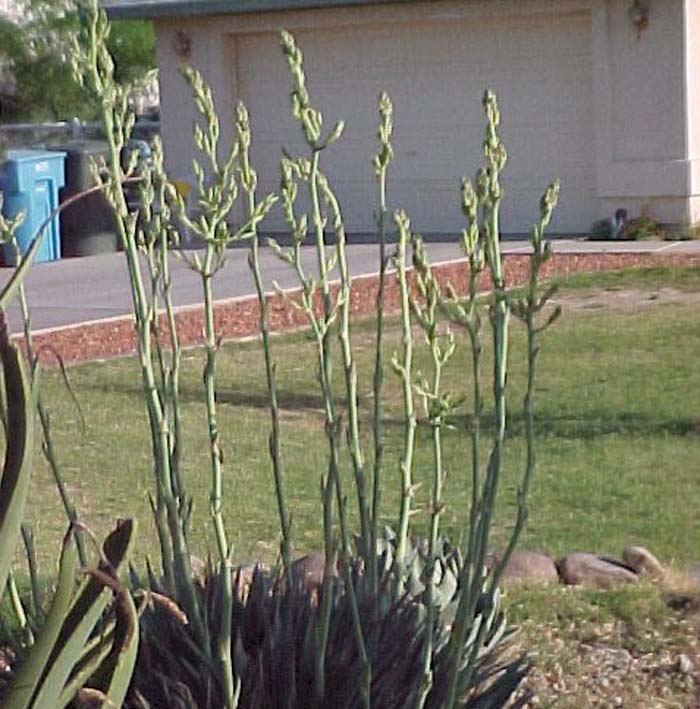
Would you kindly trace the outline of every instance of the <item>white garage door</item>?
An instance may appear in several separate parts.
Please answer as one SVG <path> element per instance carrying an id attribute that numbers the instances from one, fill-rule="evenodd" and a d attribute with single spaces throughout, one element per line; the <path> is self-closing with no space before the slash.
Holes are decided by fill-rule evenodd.
<path id="1" fill-rule="evenodd" d="M 498 92 L 502 111 L 502 134 L 510 157 L 504 181 L 503 228 L 506 233 L 525 233 L 536 217 L 540 193 L 554 176 L 562 181 L 562 201 L 552 226 L 559 232 L 584 232 L 596 215 L 593 139 L 590 17 L 584 13 L 559 16 L 516 17 L 489 22 L 437 21 L 416 26 L 403 25 L 299 31 L 295 34 L 303 50 L 312 103 L 322 110 L 327 128 L 342 117 L 347 122 L 344 137 L 323 155 L 322 164 L 341 200 L 349 233 L 369 233 L 375 230 L 376 184 L 370 158 L 376 149 L 377 95 L 386 87 L 395 105 L 395 160 L 390 170 L 390 206 L 406 208 L 416 229 L 426 233 L 452 233 L 462 228 L 458 186 L 461 175 L 472 175 L 481 163 L 484 120 L 480 99 L 486 86 Z M 274 33 L 235 36 L 237 94 L 249 107 L 253 129 L 253 157 L 259 173 L 261 190 L 276 190 L 279 182 L 279 156 L 282 145 L 293 153 L 302 150 L 300 131 L 289 115 L 291 79 Z M 276 211 L 266 225 L 272 232 L 285 229 L 280 209 Z"/>

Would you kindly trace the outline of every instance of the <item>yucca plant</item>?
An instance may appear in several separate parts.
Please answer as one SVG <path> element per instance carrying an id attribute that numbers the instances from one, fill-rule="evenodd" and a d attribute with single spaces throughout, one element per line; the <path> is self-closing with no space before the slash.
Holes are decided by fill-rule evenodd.
<path id="1" fill-rule="evenodd" d="M 378 594 L 373 589 L 360 561 L 353 561 L 351 573 L 356 605 L 373 672 L 369 703 L 376 707 L 414 706 L 421 701 L 428 707 L 446 707 L 447 678 L 451 659 L 449 651 L 449 619 L 454 617 L 458 571 L 458 552 L 441 540 L 443 557 L 448 560 L 435 587 L 436 611 L 432 630 L 435 682 L 424 699 L 421 666 L 427 627 L 426 607 L 420 600 L 428 549 L 411 544 L 407 560 L 407 573 L 413 587 L 397 602 L 393 588 L 393 541 L 382 536 L 385 551 L 377 556 Z M 318 589 L 307 589 L 298 577 L 291 589 L 276 575 L 256 570 L 247 583 L 235 576 L 232 632 L 234 666 L 241 685 L 238 707 L 286 706 L 303 707 L 319 706 L 314 697 Z M 167 603 L 158 603 L 142 617 L 141 656 L 127 706 L 157 705 L 162 701 L 173 707 L 221 706 L 226 700 L 215 669 L 192 642 L 183 614 Z M 330 617 L 325 670 L 326 693 L 322 706 L 357 707 L 368 701 L 359 682 L 365 661 L 349 637 L 354 633 L 355 607 L 342 580 L 336 579 L 331 586 Z M 498 596 L 483 624 L 488 627 L 469 687 L 458 706 L 478 707 L 501 706 L 515 691 L 530 667 L 525 657 L 508 655 L 506 622 Z M 214 578 L 199 588 L 213 624 L 218 619 L 221 584 Z M 464 649 L 471 649 L 472 638 L 468 639 Z M 486 604 L 481 603 L 478 611 L 485 612 Z M 466 667 L 459 674 L 463 680 Z"/>
<path id="2" fill-rule="evenodd" d="M 539 325 L 536 319 L 552 293 L 538 290 L 538 272 L 550 252 L 543 236 L 558 194 L 554 183 L 543 197 L 540 218 L 532 233 L 531 278 L 524 298 L 513 302 L 504 280 L 500 246 L 501 177 L 507 154 L 498 134 L 500 115 L 495 95 L 486 92 L 485 166 L 477 172 L 475 188 L 467 179 L 462 184 L 462 205 L 467 223 L 461 239 L 471 277 L 467 299 L 438 283 L 419 235 L 412 233 L 407 206 L 389 218 L 388 174 L 394 118 L 390 98 L 383 93 L 379 106 L 379 150 L 373 162 L 378 181 L 379 286 L 373 392 L 373 463 L 371 480 L 365 465 L 350 317 L 351 279 L 347 263 L 342 205 L 322 167 L 322 157 L 343 135 L 342 121 L 324 131 L 322 114 L 310 98 L 300 49 L 289 32 L 280 33 L 281 46 L 292 75 L 291 108 L 308 150 L 302 155 L 282 154 L 279 195 L 256 199 L 257 176 L 248 155 L 254 129 L 243 105 L 236 108 L 234 141 L 227 151 L 219 151 L 219 124 L 210 90 L 197 70 L 184 69 L 199 115 L 193 139 L 201 157 L 194 162 L 196 213 L 191 214 L 166 177 L 158 147 L 153 173 L 137 175 L 142 183 L 141 215 L 129 210 L 121 185 L 136 174 L 135 160 L 120 161 L 133 125 L 126 88 L 117 86 L 106 44 L 109 26 L 93 0 L 88 7 L 83 45 L 76 49 L 76 70 L 100 97 L 110 153 L 107 172 L 95 176 L 114 208 L 132 288 L 141 375 L 152 436 L 155 478 L 154 510 L 160 542 L 163 575 L 149 569 L 148 585 L 133 571 L 134 584 L 148 587 L 154 604 L 143 612 L 141 659 L 127 704 L 188 706 L 498 706 L 513 698 L 528 667 L 526 658 L 503 659 L 508 631 L 497 584 L 527 517 L 527 493 L 534 466 L 534 376 L 539 334 L 557 315 Z M 250 261 L 260 307 L 261 336 L 271 413 L 270 456 L 281 531 L 282 572 L 256 573 L 249 588 L 233 575 L 233 555 L 223 517 L 224 479 L 217 420 L 216 359 L 221 332 L 216 331 L 211 281 L 225 264 L 228 244 L 250 238 Z M 269 245 L 294 271 L 300 284 L 297 294 L 282 293 L 291 306 L 304 312 L 311 330 L 324 413 L 328 465 L 321 472 L 321 517 L 324 545 L 324 573 L 318 588 L 305 588 L 293 575 L 290 516 L 283 476 L 278 405 L 259 254 L 259 225 L 276 197 L 281 201 L 293 244 L 287 249 L 270 239 Z M 178 415 L 179 344 L 169 294 L 168 252 L 179 241 L 168 212 L 174 203 L 180 220 L 203 244 L 202 254 L 181 254 L 201 276 L 206 360 L 203 376 L 210 439 L 211 505 L 217 555 L 204 580 L 193 580 L 187 541 L 189 499 L 177 465 L 182 438 Z M 445 390 L 442 373 L 456 346 L 450 327 L 465 327 L 472 352 L 471 495 L 464 544 L 454 549 L 439 534 L 443 500 L 442 430 L 463 399 L 462 393 Z M 518 517 L 504 554 L 490 573 L 485 566 L 505 447 L 509 325 L 511 312 L 524 322 L 528 331 L 527 458 L 518 497 Z M 404 434 L 397 477 L 401 498 L 394 532 L 381 533 L 381 492 L 386 480 L 382 457 L 383 293 L 392 257 L 400 296 L 402 343 L 392 360 L 403 394 Z M 430 427 L 433 456 L 428 540 L 417 541 L 410 535 L 418 425 Z M 493 286 L 486 306 L 494 356 L 491 395 L 496 416 L 487 464 L 481 462 L 484 395 L 479 385 L 484 311 L 477 298 L 477 278 L 486 269 Z M 426 378 L 413 372 L 414 325 L 422 329 L 433 363 Z M 334 388 L 333 353 L 338 351 L 346 404 L 343 412 Z M 245 199 L 243 224 L 234 226 L 231 210 L 241 190 Z M 316 270 L 306 269 L 300 254 L 308 238 L 316 255 Z M 347 508 L 348 499 L 356 499 L 359 527 L 356 543 Z M 296 202 L 300 189 L 308 192 L 310 212 L 301 213 Z M 138 267 L 141 255 L 147 259 L 151 281 L 149 290 Z M 163 324 L 170 335 L 171 355 L 166 355 L 159 338 Z M 424 415 L 419 425 L 415 401 L 423 401 Z M 342 466 L 342 446 L 347 445 L 349 471 Z M 385 245 L 396 238 L 396 250 L 391 258 Z M 165 303 L 165 321 L 159 320 L 158 305 Z"/>

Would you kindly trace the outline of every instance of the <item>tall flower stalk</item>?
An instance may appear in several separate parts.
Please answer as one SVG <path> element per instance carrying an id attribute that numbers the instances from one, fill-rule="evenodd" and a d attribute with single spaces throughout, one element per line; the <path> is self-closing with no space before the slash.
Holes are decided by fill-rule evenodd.
<path id="1" fill-rule="evenodd" d="M 493 346 L 493 395 L 495 415 L 493 441 L 483 483 L 480 479 L 478 429 L 472 435 L 472 482 L 480 485 L 472 493 L 469 530 L 460 582 L 462 586 L 451 642 L 453 657 L 448 678 L 449 707 L 457 700 L 457 683 L 463 661 L 464 641 L 468 632 L 474 632 L 472 625 L 477 622 L 476 640 L 467 653 L 466 674 L 469 681 L 473 672 L 487 626 L 483 619 L 491 609 L 490 604 L 478 622 L 476 612 L 484 581 L 484 568 L 492 519 L 501 471 L 506 419 L 506 377 L 508 358 L 508 328 L 510 305 L 502 270 L 500 243 L 499 213 L 502 194 L 500 175 L 507 161 L 507 155 L 498 133 L 500 115 L 495 95 L 486 91 L 484 102 L 487 124 L 484 146 L 486 165 L 478 171 L 476 181 L 476 201 L 469 182 L 463 181 L 462 194 L 463 208 L 468 224 L 462 243 L 474 275 L 481 264 L 481 248 L 490 273 L 492 290 L 490 317 Z M 472 376 L 479 375 L 480 340 L 472 336 L 472 362 L 478 367 Z M 473 308 L 467 318 L 462 312 L 462 320 L 471 332 L 476 332 L 476 314 Z M 481 415 L 481 401 L 477 383 L 475 383 L 475 424 Z M 476 225 L 479 210 L 484 218 L 480 227 Z M 487 596 L 488 603 L 493 604 L 493 596 Z"/>
<path id="2" fill-rule="evenodd" d="M 495 96 L 487 91 L 484 102 L 487 119 L 487 132 L 484 147 L 487 165 L 477 173 L 476 191 L 466 178 L 462 184 L 462 207 L 468 223 L 462 237 L 462 248 L 468 260 L 470 272 L 470 291 L 466 308 L 461 304 L 453 291 L 448 292 L 446 311 L 451 320 L 465 326 L 469 334 L 472 354 L 473 399 L 472 446 L 472 499 L 468 531 L 460 582 L 462 588 L 450 642 L 451 662 L 447 678 L 448 706 L 457 706 L 460 700 L 457 685 L 470 686 L 485 637 L 489 629 L 485 619 L 492 614 L 497 603 L 499 581 L 525 524 L 528 512 L 527 495 L 535 464 L 534 393 L 538 334 L 556 320 L 560 310 L 555 310 L 542 327 L 535 324 L 535 317 L 554 292 L 550 289 L 539 295 L 538 280 L 540 267 L 552 254 L 543 234 L 558 199 L 559 183 L 552 183 L 541 200 L 539 220 L 531 232 L 532 252 L 527 290 L 524 298 L 512 303 L 504 284 L 500 255 L 499 207 L 502 196 L 499 178 L 506 161 L 506 154 L 498 133 L 500 116 Z M 505 550 L 487 579 L 484 570 L 493 513 L 501 470 L 505 430 L 505 394 L 507 363 L 508 317 L 512 311 L 525 323 L 528 337 L 528 378 L 524 406 L 526 425 L 526 464 L 517 497 L 518 513 Z M 490 308 L 490 318 L 494 349 L 493 390 L 495 413 L 494 438 L 483 481 L 480 472 L 480 427 L 483 405 L 479 384 L 481 344 L 479 333 L 481 323 L 477 307 L 476 292 L 477 278 L 485 263 L 489 267 L 493 291 Z M 477 604 L 486 600 L 486 607 L 477 615 Z M 470 647 L 464 648 L 467 635 L 474 639 Z M 484 221 L 479 223 L 479 213 Z"/>
<path id="3" fill-rule="evenodd" d="M 379 247 L 379 264 L 378 285 L 375 312 L 376 316 L 376 330 L 375 361 L 373 381 L 373 435 L 374 451 L 372 501 L 370 516 L 370 548 L 367 557 L 373 593 L 377 594 L 378 575 L 377 566 L 377 547 L 381 501 L 383 453 L 382 406 L 383 384 L 383 352 L 384 300 L 386 276 L 388 261 L 386 254 L 386 238 L 388 211 L 387 202 L 387 177 L 388 167 L 393 155 L 391 140 L 393 129 L 393 106 L 388 93 L 384 92 L 379 97 L 379 112 L 380 118 L 378 132 L 379 150 L 373 159 L 378 188 L 378 209 L 377 216 Z"/>
<path id="4" fill-rule="evenodd" d="M 360 520 L 362 552 L 366 557 L 369 546 L 369 510 L 366 496 L 363 460 L 359 437 L 359 419 L 357 399 L 357 377 L 350 341 L 350 280 L 345 251 L 345 230 L 340 207 L 327 179 L 320 169 L 320 154 L 342 136 L 344 124 L 340 121 L 326 135 L 322 136 L 322 114 L 311 105 L 304 74 L 302 53 L 289 33 L 282 31 L 280 37 L 281 45 L 293 78 L 293 90 L 291 94 L 292 114 L 299 123 L 311 156 L 294 160 L 283 158 L 282 170 L 283 176 L 282 194 L 288 223 L 295 239 L 292 252 L 275 249 L 283 258 L 294 266 L 302 285 L 302 306 L 307 315 L 316 340 L 319 381 L 324 400 L 325 426 L 329 449 L 328 473 L 322 482 L 324 541 L 326 556 L 323 590 L 316 630 L 315 694 L 317 702 L 322 702 L 325 692 L 325 656 L 330 618 L 331 586 L 335 554 L 332 525 L 334 493 L 336 498 L 340 536 L 340 565 L 345 581 L 345 590 L 351 602 L 354 635 L 363 670 L 360 682 L 363 705 L 370 706 L 371 670 L 364 639 L 350 566 L 350 547 L 339 459 L 339 443 L 341 435 L 341 421 L 337 413 L 332 385 L 331 347 L 332 327 L 336 322 L 345 377 L 348 412 L 347 440 L 354 470 Z M 316 252 L 318 284 L 306 275 L 300 262 L 300 246 L 307 229 L 307 217 L 297 219 L 293 209 L 297 190 L 295 178 L 302 180 L 308 187 L 311 209 L 310 217 Z M 331 257 L 326 256 L 325 221 L 322 205 L 328 208 L 336 236 L 336 251 Z M 335 301 L 331 293 L 330 272 L 337 263 L 340 275 L 340 285 Z M 321 316 L 314 313 L 313 295 L 318 287 L 321 299 Z"/>
<path id="5" fill-rule="evenodd" d="M 147 265 L 150 285 L 149 301 L 150 305 L 149 320 L 154 346 L 160 394 L 164 413 L 171 431 L 169 452 L 171 463 L 173 490 L 178 506 L 183 532 L 186 535 L 193 500 L 187 496 L 181 472 L 182 436 L 179 389 L 180 382 L 181 350 L 172 297 L 172 283 L 170 267 L 171 251 L 179 245 L 179 234 L 172 224 L 168 195 L 170 190 L 164 166 L 164 158 L 160 138 L 153 141 L 150 161 L 141 165 L 138 171 L 138 187 L 140 207 L 138 220 L 137 243 Z M 166 574 L 166 586 L 173 593 L 175 579 L 169 579 Z M 167 334 L 167 347 L 161 340 L 164 330 Z M 157 506 L 151 496 L 152 509 L 157 513 Z M 164 322 L 160 312 L 161 302 L 164 309 Z"/>
<path id="6" fill-rule="evenodd" d="M 271 423 L 271 430 L 269 438 L 269 450 L 282 537 L 281 552 L 287 583 L 292 584 L 292 553 L 291 520 L 288 510 L 284 485 L 279 410 L 276 380 L 276 366 L 273 360 L 269 330 L 267 300 L 261 272 L 259 253 L 259 231 L 254 225 L 251 235 L 251 248 L 248 261 L 254 280 L 260 313 L 259 322 L 266 376 Z M 236 109 L 236 129 L 240 155 L 240 183 L 245 195 L 246 205 L 246 218 L 250 220 L 255 213 L 256 201 L 257 174 L 251 165 L 250 158 L 251 131 L 248 111 L 243 103 L 239 102 Z"/>
<path id="7" fill-rule="evenodd" d="M 114 64 L 107 47 L 109 25 L 105 14 L 99 10 L 96 0 L 91 0 L 86 4 L 80 36 L 76 37 L 70 59 L 75 77 L 97 97 L 108 148 L 105 170 L 92 169 L 95 183 L 100 186 L 114 213 L 117 235 L 125 258 L 131 291 L 140 371 L 151 435 L 156 493 L 153 505 L 156 525 L 161 546 L 161 559 L 167 584 L 173 585 L 200 645 L 208 652 L 208 633 L 195 592 L 190 557 L 185 533 L 186 509 L 180 502 L 174 477 L 172 452 L 176 450 L 175 433 L 168 418 L 154 360 L 153 309 L 140 267 L 138 235 L 138 214 L 130 210 L 122 185 L 135 176 L 138 157 L 127 148 L 136 118 L 128 100 L 134 86 L 117 84 L 114 73 Z"/>
<path id="8" fill-rule="evenodd" d="M 198 219 L 189 216 L 180 197 L 179 202 L 180 217 L 192 233 L 204 246 L 203 257 L 196 253 L 187 258 L 190 265 L 201 277 L 204 318 L 205 363 L 203 373 L 206 413 L 209 437 L 211 472 L 210 512 L 212 518 L 219 561 L 219 574 L 221 581 L 221 610 L 218 627 L 219 636 L 216 645 L 216 655 L 220 666 L 226 707 L 235 706 L 240 688 L 235 681 L 232 660 L 231 636 L 233 600 L 232 562 L 233 549 L 229 545 L 223 513 L 223 454 L 221 448 L 216 396 L 216 368 L 220 334 L 216 330 L 212 286 L 214 277 L 226 264 L 226 249 L 231 243 L 249 238 L 274 202 L 276 198 L 270 195 L 256 205 L 253 191 L 249 217 L 238 231 L 232 231 L 229 222 L 231 212 L 238 195 L 236 168 L 240 145 L 238 140 L 233 141 L 223 161 L 218 160 L 220 129 L 211 90 L 197 70 L 185 67 L 182 72 L 190 86 L 201 123 L 195 123 L 193 131 L 194 144 L 203 158 L 203 164 L 195 158 L 192 163 L 196 180 L 197 203 L 200 213 Z"/>
<path id="9" fill-rule="evenodd" d="M 413 255 L 419 299 L 414 299 L 411 304 L 414 317 L 424 333 L 431 357 L 431 373 L 429 379 L 423 379 L 416 387 L 423 400 L 426 420 L 431 430 L 433 461 L 427 557 L 424 572 L 425 599 L 426 611 L 425 634 L 422 651 L 422 675 L 416 707 L 423 707 L 433 684 L 432 664 L 434 649 L 434 635 L 436 614 L 435 585 L 436 554 L 438 542 L 440 518 L 444 508 L 443 491 L 445 475 L 442 452 L 442 430 L 448 415 L 454 410 L 451 396 L 442 391 L 442 376 L 444 368 L 455 352 L 455 339 L 449 327 L 442 329 L 440 325 L 440 289 L 430 267 L 423 243 L 419 236 L 413 239 Z"/>
<path id="10" fill-rule="evenodd" d="M 397 228 L 396 275 L 399 289 L 402 335 L 402 354 L 395 353 L 392 358 L 392 367 L 401 380 L 404 431 L 403 442 L 399 465 L 400 481 L 400 502 L 394 570 L 397 596 L 402 596 L 405 577 L 405 562 L 407 550 L 412 501 L 415 491 L 413 480 L 413 468 L 417 420 L 414 401 L 413 362 L 413 336 L 411 330 L 411 302 L 407 272 L 407 248 L 412 239 L 410 222 L 405 212 L 400 210 L 395 213 L 394 217 Z"/>
<path id="11" fill-rule="evenodd" d="M 538 316 L 557 290 L 556 286 L 551 286 L 542 291 L 539 286 L 539 276 L 541 267 L 551 256 L 551 243 L 544 238 L 544 233 L 551 219 L 552 213 L 558 201 L 560 185 L 558 181 L 553 181 L 541 198 L 539 219 L 530 232 L 530 241 L 532 248 L 530 259 L 528 282 L 524 296 L 514 301 L 511 306 L 513 314 L 525 325 L 527 336 L 527 386 L 523 404 L 525 423 L 526 447 L 526 459 L 522 477 L 517 494 L 517 504 L 518 508 L 515 524 L 505 552 L 497 564 L 492 575 L 491 584 L 492 588 L 496 588 L 510 556 L 514 550 L 529 515 L 528 493 L 536 462 L 535 449 L 535 428 L 534 405 L 536 365 L 539 349 L 539 336 L 561 316 L 561 306 L 556 306 L 542 323 L 538 323 Z"/>

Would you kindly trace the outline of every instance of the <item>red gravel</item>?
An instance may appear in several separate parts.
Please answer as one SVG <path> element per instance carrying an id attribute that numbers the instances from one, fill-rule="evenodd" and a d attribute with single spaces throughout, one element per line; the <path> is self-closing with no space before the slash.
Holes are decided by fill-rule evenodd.
<path id="1" fill-rule="evenodd" d="M 104 359 L 135 352 L 136 341 L 132 315 L 39 331 L 34 334 L 36 350 L 48 345 L 68 363 Z M 656 255 L 648 253 L 583 253 L 579 254 L 554 254 L 543 270 L 543 276 L 562 275 L 578 272 L 664 265 L 700 266 L 700 256 L 676 255 Z M 217 330 L 225 341 L 253 336 L 258 333 L 259 310 L 256 297 L 250 296 L 215 303 L 215 316 Z M 271 330 L 282 331 L 300 327 L 306 323 L 305 315 L 287 301 L 296 297 L 295 291 L 289 291 L 287 300 L 278 294 L 268 295 L 268 311 Z M 178 308 L 176 316 L 181 345 L 186 346 L 202 343 L 203 321 L 201 305 Z M 354 278 L 351 299 L 352 314 L 364 315 L 374 312 L 378 279 L 376 275 Z M 441 283 L 450 282 L 458 293 L 466 294 L 468 282 L 468 268 L 464 259 L 435 265 L 433 269 Z M 506 254 L 503 258 L 505 280 L 510 287 L 524 283 L 528 273 L 529 259 L 528 254 Z M 399 306 L 398 289 L 395 279 L 389 277 L 385 293 L 387 312 L 397 311 Z M 54 362 L 56 358 L 46 349 L 40 354 L 47 364 Z M 480 288 L 485 290 L 489 287 L 488 275 L 485 271 L 480 280 Z"/>

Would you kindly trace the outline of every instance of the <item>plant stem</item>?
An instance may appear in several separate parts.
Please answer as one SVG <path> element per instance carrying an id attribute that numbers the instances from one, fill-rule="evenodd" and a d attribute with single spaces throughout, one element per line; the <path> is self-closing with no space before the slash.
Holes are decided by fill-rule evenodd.
<path id="1" fill-rule="evenodd" d="M 395 369 L 401 377 L 404 413 L 404 439 L 400 463 L 401 495 L 395 563 L 395 577 L 397 597 L 402 595 L 404 586 L 404 567 L 408 536 L 409 520 L 411 512 L 411 503 L 414 492 L 412 476 L 416 423 L 416 418 L 413 394 L 412 366 L 413 362 L 413 345 L 411 329 L 411 314 L 409 292 L 406 271 L 406 254 L 407 244 L 410 239 L 410 224 L 404 212 L 397 212 L 395 218 L 398 229 L 398 237 L 396 259 L 396 270 L 400 293 L 403 355 L 400 364 L 395 357 L 393 363 Z"/>
<path id="2" fill-rule="evenodd" d="M 469 595 L 476 574 L 481 572 L 472 562 L 475 552 L 475 537 L 480 516 L 480 435 L 482 411 L 483 407 L 480 384 L 480 373 L 481 345 L 479 331 L 479 318 L 477 310 L 477 288 L 478 270 L 473 249 L 470 255 L 469 304 L 465 323 L 469 336 L 470 342 L 473 383 L 473 413 L 471 433 L 472 458 L 471 463 L 471 504 L 469 518 L 469 526 L 462 570 L 460 574 L 460 583 L 463 589 L 460 597 L 450 640 L 451 648 L 451 660 L 447 681 L 447 708 L 455 705 L 459 672 L 465 639 L 470 625 L 467 621 L 467 614 L 470 608 Z M 475 241 L 471 249 L 478 248 Z"/>
<path id="3" fill-rule="evenodd" d="M 435 602 L 434 598 L 435 574 L 435 557 L 439 531 L 439 523 L 442 510 L 442 486 L 444 475 L 442 463 L 441 422 L 439 418 L 431 422 L 432 432 L 433 462 L 433 485 L 431 497 L 431 512 L 428 542 L 428 553 L 425 574 L 425 599 L 426 611 L 425 635 L 422 659 L 422 674 L 421 691 L 416 706 L 422 709 L 433 684 L 432 662 L 433 654 L 433 640 L 435 620 Z M 432 396 L 436 401 L 440 395 L 440 385 L 442 364 L 440 356 L 439 343 L 435 339 L 431 344 L 433 367 L 433 377 Z"/>
<path id="4" fill-rule="evenodd" d="M 216 401 L 216 363 L 217 343 L 214 319 L 211 283 L 212 277 L 212 265 L 215 246 L 211 240 L 207 242 L 201 277 L 202 277 L 205 323 L 205 340 L 206 360 L 203 377 L 205 389 L 212 472 L 211 495 L 211 511 L 220 563 L 220 570 L 222 586 L 221 611 L 219 621 L 218 658 L 221 668 L 225 704 L 228 709 L 234 706 L 235 687 L 233 673 L 231 646 L 231 636 L 233 597 L 232 576 L 230 553 L 222 511 L 223 484 L 222 457 L 217 420 Z"/>
<path id="5" fill-rule="evenodd" d="M 373 380 L 373 438 L 374 448 L 372 500 L 370 516 L 370 539 L 369 572 L 370 583 L 373 595 L 378 596 L 378 540 L 381 505 L 383 452 L 382 409 L 383 381 L 383 339 L 385 287 L 387 264 L 386 247 L 387 191 L 387 171 L 392 152 L 390 140 L 393 128 L 392 122 L 393 108 L 389 95 L 385 92 L 380 95 L 379 104 L 380 121 L 378 132 L 380 143 L 380 149 L 374 160 L 378 189 L 378 208 L 377 219 L 379 243 L 379 272 L 376 308 L 375 362 Z"/>
<path id="6" fill-rule="evenodd" d="M 373 482 L 371 516 L 369 568 L 373 594 L 377 596 L 378 590 L 377 549 L 381 503 L 383 451 L 382 421 L 383 369 L 383 342 L 384 296 L 386 273 L 385 223 L 386 213 L 386 206 L 385 201 L 380 209 L 379 224 L 380 241 L 379 246 L 379 259 L 380 265 L 376 306 L 376 339 L 375 362 L 373 381 L 373 437 L 374 447 Z"/>
<path id="7" fill-rule="evenodd" d="M 275 373 L 276 368 L 273 359 L 269 331 L 267 301 L 261 273 L 259 257 L 259 233 L 255 227 L 252 236 L 249 266 L 253 275 L 260 312 L 259 321 L 267 384 L 271 425 L 269 440 L 269 449 L 282 536 L 281 551 L 288 588 L 292 589 L 292 554 L 291 523 L 288 511 L 284 485 L 281 449 L 281 438 L 278 400 Z M 244 105 L 239 103 L 237 111 L 237 126 L 241 160 L 241 177 L 246 196 L 248 219 L 252 219 L 255 212 L 255 190 L 256 176 L 250 164 L 249 146 L 250 142 L 250 129 L 248 115 Z"/>
<path id="8" fill-rule="evenodd" d="M 121 185 L 125 178 L 131 177 L 121 167 L 121 152 L 129 139 L 135 118 L 128 105 L 129 89 L 118 85 L 114 77 L 114 65 L 106 46 L 109 29 L 106 17 L 99 9 L 96 2 L 89 4 L 82 43 L 76 41 L 71 59 L 75 73 L 82 83 L 86 81 L 99 97 L 101 118 L 108 145 L 107 172 L 110 178 L 106 181 L 95 172 L 96 180 L 101 185 L 114 213 L 119 241 L 124 251 L 131 290 L 142 382 L 151 432 L 156 484 L 155 518 L 160 542 L 162 563 L 166 578 L 175 579 L 179 600 L 187 615 L 195 636 L 205 652 L 209 653 L 208 634 L 202 619 L 192 579 L 191 564 L 173 484 L 170 455 L 171 432 L 163 410 L 154 372 L 148 302 L 140 269 L 136 237 L 136 216 L 130 214 Z"/>
<path id="9" fill-rule="evenodd" d="M 359 417 L 357 395 L 357 372 L 352 351 L 350 335 L 350 309 L 351 285 L 347 262 L 345 245 L 346 241 L 345 229 L 339 204 L 325 177 L 319 174 L 318 182 L 325 201 L 331 210 L 336 238 L 336 253 L 340 279 L 340 288 L 337 298 L 340 305 L 340 313 L 338 334 L 345 378 L 348 414 L 347 439 L 354 471 L 360 521 L 362 554 L 367 564 L 370 557 L 377 555 L 371 553 L 370 529 L 370 512 L 366 492 L 364 465 L 359 432 Z"/>
<path id="10" fill-rule="evenodd" d="M 469 551 L 471 560 L 470 582 L 461 595 L 457 613 L 460 633 L 473 622 L 483 585 L 483 570 L 485 565 L 492 519 L 501 472 L 506 420 L 506 378 L 508 358 L 508 330 L 510 307 L 503 277 L 500 243 L 499 211 L 502 195 L 499 178 L 506 161 L 506 154 L 498 134 L 499 114 L 495 96 L 487 91 L 484 101 L 487 117 L 485 149 L 488 164 L 477 180 L 482 201 L 485 206 L 485 253 L 491 277 L 493 292 L 490 316 L 493 346 L 493 394 L 495 414 L 495 423 L 492 447 L 475 517 L 473 535 L 470 531 L 470 541 L 474 546 Z M 491 610 L 490 606 L 485 608 L 460 681 L 468 687 L 472 680 L 478 655 L 488 628 L 483 619 Z M 450 701 L 456 703 L 456 678 L 463 648 L 454 644 L 449 683 Z M 487 603 L 493 603 L 493 593 L 487 595 Z"/>

